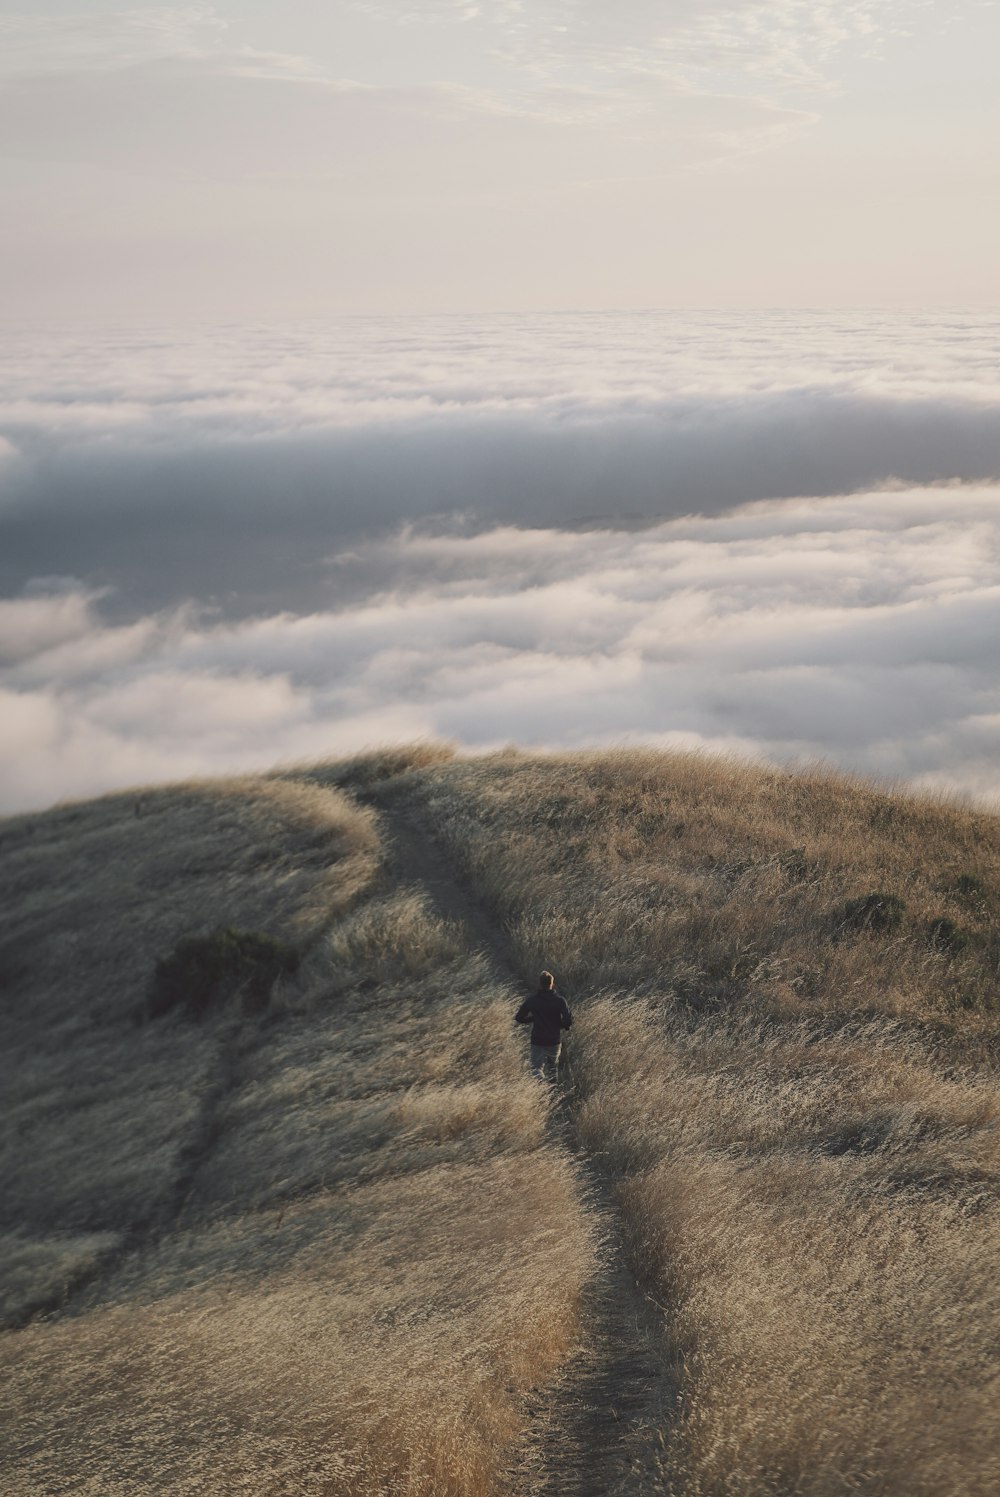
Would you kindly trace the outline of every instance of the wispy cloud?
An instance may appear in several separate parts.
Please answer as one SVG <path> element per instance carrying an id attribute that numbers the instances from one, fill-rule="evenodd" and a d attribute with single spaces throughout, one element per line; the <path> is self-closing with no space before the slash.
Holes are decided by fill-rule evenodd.
<path id="1" fill-rule="evenodd" d="M 227 33 L 227 24 L 212 7 L 153 7 L 143 10 L 92 10 L 72 15 L 22 12 L 0 16 L 0 78 L 92 70 L 106 72 L 165 57 L 201 57 L 217 49 Z"/>
<path id="2" fill-rule="evenodd" d="M 954 297 L 992 304 L 997 197 L 980 146 L 996 111 L 984 60 L 997 50 L 997 14 L 976 0 L 768 0 L 530 0 L 344 0 L 340 5 L 158 6 L 96 11 L 60 0 L 58 13 L 10 13 L 0 20 L 0 186 L 7 208 L 0 246 L 0 294 L 13 315 L 60 323 L 73 315 L 252 317 L 328 311 L 400 311 L 627 305 L 939 305 Z"/>
<path id="3" fill-rule="evenodd" d="M 830 70 L 843 47 L 862 41 L 868 48 L 911 23 L 916 9 L 929 9 L 933 0 L 904 5 L 903 0 L 844 0 L 834 5 L 821 0 L 679 0 L 667 7 L 653 0 L 623 0 L 612 6 L 597 0 L 539 0 L 529 6 L 510 0 L 481 5 L 460 0 L 354 0 L 355 7 L 384 21 L 407 25 L 456 25 L 480 30 L 510 61 L 532 77 L 561 80 L 584 70 L 596 79 L 643 75 L 713 91 L 752 83 L 754 87 L 820 91 L 830 86 Z"/>
<path id="4" fill-rule="evenodd" d="M 505 65 L 489 87 L 473 81 L 475 68 L 409 83 L 354 80 L 349 65 L 332 71 L 307 57 L 254 48 L 212 7 L 0 17 L 0 154 L 23 160 L 72 162 L 161 175 L 292 181 L 326 176 L 365 193 L 433 191 L 490 193 L 650 177 L 778 143 L 815 115 L 762 85 L 811 77 L 842 41 L 862 27 L 863 5 L 847 5 L 835 24 L 828 8 L 785 0 L 776 5 L 680 6 L 665 25 L 658 7 L 632 3 L 620 10 L 572 0 L 535 7 L 430 4 L 364 7 L 387 22 L 455 22 L 485 32 L 488 46 Z"/>
<path id="5" fill-rule="evenodd" d="M 498 194 L 522 196 L 630 177 L 655 177 L 724 157 L 739 147 L 766 146 L 807 117 L 800 112 L 756 98 L 720 97 L 709 108 L 700 96 L 684 90 L 652 99 L 634 90 L 626 97 L 579 89 L 546 89 L 528 96 L 449 81 L 408 85 L 361 85 L 351 79 L 324 76 L 303 59 L 244 49 L 140 58 L 127 64 L 10 77 L 0 89 L 0 156 L 25 161 L 74 163 L 156 177 L 298 185 L 321 180 L 363 200 L 415 195 L 486 200 Z"/>

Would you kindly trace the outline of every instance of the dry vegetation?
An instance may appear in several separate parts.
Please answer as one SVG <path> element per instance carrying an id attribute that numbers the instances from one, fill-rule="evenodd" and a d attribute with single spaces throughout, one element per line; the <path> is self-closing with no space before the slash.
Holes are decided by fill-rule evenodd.
<path id="1" fill-rule="evenodd" d="M 507 755 L 422 768 L 394 788 L 417 800 L 505 927 L 526 973 L 551 964 L 580 1010 L 573 1041 L 579 1132 L 616 1181 L 636 1269 L 662 1304 L 685 1367 L 676 1425 L 667 1435 L 661 1486 L 674 1494 L 876 1494 L 986 1497 L 1000 1490 L 1000 1210 L 1000 1101 L 996 1042 L 1000 841 L 995 817 L 823 773 L 792 775 L 687 756 L 627 752 L 553 757 Z"/>
<path id="2" fill-rule="evenodd" d="M 791 775 L 700 758 L 643 752 L 465 760 L 429 744 L 271 777 L 121 796 L 0 824 L 7 935 L 0 951 L 10 1144 L 0 1160 L 9 1225 L 4 1242 L 4 1490 L 25 1494 L 229 1493 L 431 1497 L 499 1492 L 523 1427 L 526 1391 L 552 1377 L 570 1346 L 595 1243 L 576 1173 L 546 1131 L 545 1093 L 526 1077 L 510 1025 L 511 1002 L 461 930 L 385 869 L 377 819 L 351 792 L 433 828 L 488 909 L 526 977 L 551 964 L 578 1011 L 571 1044 L 576 1132 L 615 1187 L 634 1269 L 659 1303 L 683 1376 L 656 1488 L 671 1497 L 834 1497 L 991 1497 L 1000 1487 L 995 1411 L 1000 1404 L 1000 1083 L 997 1076 L 1000 844 L 995 817 L 823 773 Z M 232 924 L 293 942 L 303 960 L 256 1015 L 231 996 L 199 1024 L 179 1014 L 150 1023 L 142 1006 L 153 963 L 182 936 Z"/>
<path id="3" fill-rule="evenodd" d="M 543 1145 L 546 1099 L 525 1073 L 510 1028 L 512 994 L 495 988 L 481 961 L 415 889 L 397 887 L 382 865 L 376 817 L 316 777 L 215 782 L 115 797 L 0 824 L 6 934 L 0 958 L 7 1123 L 0 1184 L 5 1202 L 0 1487 L 21 1497 L 63 1494 L 406 1494 L 429 1497 L 496 1491 L 519 1437 L 527 1390 L 552 1375 L 569 1348 L 594 1244 L 569 1160 Z M 180 939 L 226 925 L 267 932 L 302 951 L 298 972 L 280 981 L 264 1013 L 249 1013 L 234 995 L 198 1023 L 180 1013 L 150 1021 L 143 1005 L 154 962 Z"/>

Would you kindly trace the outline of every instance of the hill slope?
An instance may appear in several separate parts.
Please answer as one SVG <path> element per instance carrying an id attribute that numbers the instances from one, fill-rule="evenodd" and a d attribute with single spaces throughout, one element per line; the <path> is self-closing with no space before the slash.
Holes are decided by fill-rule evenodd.
<path id="1" fill-rule="evenodd" d="M 421 893 L 396 879 L 373 816 L 328 786 L 247 779 L 116 797 L 3 824 L 4 903 L 11 921 L 4 951 L 5 1199 L 2 1490 L 22 1494 L 482 1492 L 494 1489 L 516 1454 L 526 1389 L 548 1378 L 566 1353 L 593 1247 L 571 1161 L 542 1147 L 547 1108 L 508 1040 L 512 999 Z M 182 938 L 220 925 L 259 929 L 298 944 L 303 961 L 258 1014 L 232 992 L 198 1022 L 181 1012 L 150 1021 L 142 1011 L 155 960 Z"/>
<path id="2" fill-rule="evenodd" d="M 580 1136 L 616 1183 L 635 1272 L 660 1301 L 683 1368 L 679 1417 L 667 1442 L 662 1478 L 671 1492 L 988 1493 L 1000 1489 L 1000 1451 L 995 1437 L 1000 1319 L 1000 1105 L 996 1042 L 1000 844 L 996 818 L 824 774 L 794 776 L 680 756 L 623 753 L 475 761 L 426 770 L 413 788 L 484 900 L 504 923 L 527 968 L 544 957 L 577 993 L 591 994 L 573 1038 Z"/>
<path id="3" fill-rule="evenodd" d="M 786 775 L 690 757 L 640 753 L 452 759 L 445 750 L 413 749 L 260 778 L 124 795 L 0 824 L 8 934 L 0 955 L 15 1145 L 3 1161 L 8 1387 L 6 1478 L 18 1492 L 488 1493 L 568 1492 L 986 1494 L 1000 1487 L 993 1427 L 998 1392 L 1000 1107 L 996 1038 L 1000 848 L 995 818 L 826 775 Z M 155 962 L 179 939 L 225 925 L 266 931 L 302 953 L 260 1012 L 231 990 L 199 1022 L 182 1012 L 151 1020 L 143 1005 Z M 509 1018 L 519 991 L 542 965 L 552 966 L 575 1005 L 571 1095 L 554 1112 L 547 1091 L 527 1077 Z"/>

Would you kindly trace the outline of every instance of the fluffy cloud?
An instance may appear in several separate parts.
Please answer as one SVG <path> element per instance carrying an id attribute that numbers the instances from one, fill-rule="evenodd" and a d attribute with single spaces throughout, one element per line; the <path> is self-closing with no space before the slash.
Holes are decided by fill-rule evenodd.
<path id="1" fill-rule="evenodd" d="M 996 531 L 1000 487 L 949 489 L 946 517 L 939 488 L 757 505 L 724 517 L 674 520 L 637 533 L 506 529 L 465 536 L 403 534 L 361 544 L 359 559 L 395 578 L 394 586 L 341 609 L 301 616 L 285 613 L 224 622 L 186 612 L 134 625 L 108 625 L 93 598 L 31 598 L 6 604 L 8 626 L 22 649 L 6 671 L 6 720 L 11 729 L 3 776 L 9 808 L 140 780 L 250 766 L 347 750 L 393 737 L 437 734 L 480 748 L 509 741 L 546 746 L 635 740 L 733 750 L 784 760 L 824 757 L 858 768 L 996 797 L 1000 787 L 993 756 L 1000 745 L 1000 690 L 992 650 L 1000 624 Z"/>
<path id="2" fill-rule="evenodd" d="M 540 745 L 642 741 L 723 748 L 783 759 L 827 757 L 848 766 L 997 795 L 1000 693 L 994 646 L 1000 624 L 1000 397 L 995 374 L 995 326 L 974 319 L 742 318 L 722 316 L 343 324 L 196 340 L 123 337 L 99 343 L 11 339 L 0 394 L 0 423 L 10 449 L 0 471 L 0 659 L 5 806 L 12 809 L 121 785 L 353 750 L 386 739 L 439 734 L 478 748 L 513 740 Z"/>
<path id="3" fill-rule="evenodd" d="M 995 409 L 930 400 L 899 402 L 796 392 L 776 395 L 666 401 L 647 409 L 593 411 L 569 418 L 514 412 L 491 414 L 449 412 L 387 426 L 383 423 L 281 436 L 142 446 L 126 440 L 30 449 L 1 482 L 4 539 L 0 584 L 13 590 L 19 579 L 50 572 L 76 574 L 93 587 L 115 587 L 117 606 L 134 614 L 194 596 L 232 613 L 285 607 L 306 611 L 352 601 L 360 588 L 380 584 L 368 552 L 353 563 L 350 554 L 365 535 L 411 523 L 446 522 L 472 532 L 507 524 L 573 527 L 642 525 L 689 513 L 717 513 L 749 500 L 807 494 L 835 494 L 884 482 L 984 478 L 1000 471 L 1000 420 Z M 951 502 L 945 490 L 937 501 L 945 511 Z"/>
<path id="4" fill-rule="evenodd" d="M 0 412 L 10 451 L 0 467 L 0 587 L 12 594 L 33 575 L 74 574 L 89 588 L 113 589 L 107 607 L 135 618 L 191 598 L 231 615 L 344 607 L 393 582 L 392 558 L 357 543 L 408 523 L 473 533 L 507 525 L 575 528 L 648 524 L 690 513 L 718 513 L 752 500 L 838 493 L 892 482 L 971 481 L 1000 475 L 1000 391 L 995 378 L 995 327 L 969 318 L 905 319 L 678 317 L 646 317 L 348 324 L 200 341 L 123 339 L 101 346 L 10 342 Z"/>

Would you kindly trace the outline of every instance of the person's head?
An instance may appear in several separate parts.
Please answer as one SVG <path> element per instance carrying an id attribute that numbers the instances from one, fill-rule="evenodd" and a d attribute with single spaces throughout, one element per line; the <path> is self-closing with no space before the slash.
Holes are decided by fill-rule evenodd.
<path id="1" fill-rule="evenodd" d="M 547 971 L 543 971 L 540 975 L 539 980 L 539 985 L 542 990 L 551 990 L 554 986 L 554 975 Z"/>

